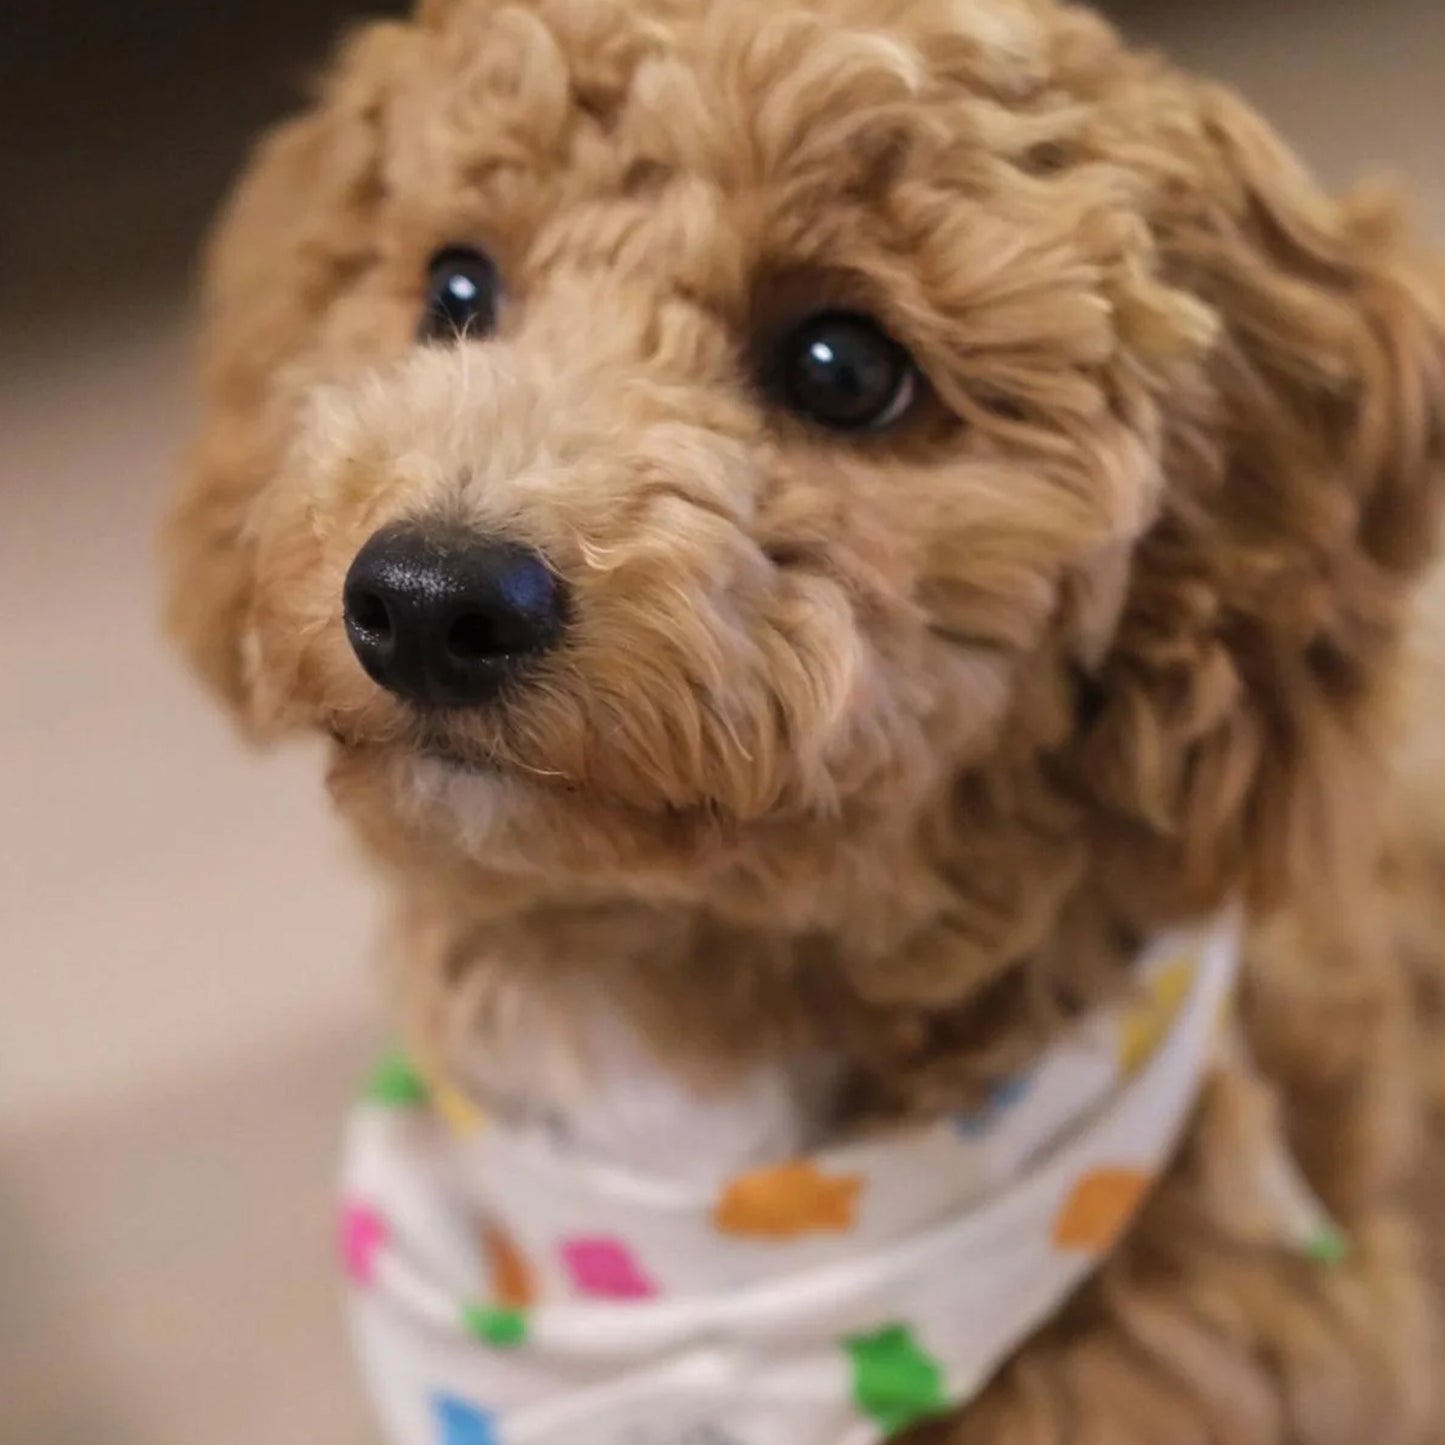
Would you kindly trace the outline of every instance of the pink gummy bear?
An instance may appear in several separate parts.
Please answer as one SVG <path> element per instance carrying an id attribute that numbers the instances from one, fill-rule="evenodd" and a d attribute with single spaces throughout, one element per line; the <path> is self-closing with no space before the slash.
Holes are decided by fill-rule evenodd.
<path id="1" fill-rule="evenodd" d="M 355 1282 L 369 1287 L 374 1281 L 376 1254 L 386 1241 L 388 1233 L 385 1221 L 366 1204 L 350 1203 L 343 1207 L 340 1233 L 341 1251 L 347 1275 Z"/>
<path id="2" fill-rule="evenodd" d="M 560 1254 L 578 1290 L 589 1296 L 612 1299 L 641 1299 L 654 1297 L 658 1290 L 626 1245 L 615 1238 L 600 1236 L 575 1238 L 562 1242 Z"/>

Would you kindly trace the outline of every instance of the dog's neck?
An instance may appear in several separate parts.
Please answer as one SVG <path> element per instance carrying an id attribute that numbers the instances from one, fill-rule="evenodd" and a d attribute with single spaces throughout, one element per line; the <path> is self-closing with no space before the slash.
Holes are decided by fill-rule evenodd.
<path id="1" fill-rule="evenodd" d="M 858 987 L 845 940 L 818 934 L 795 937 L 729 925 L 703 909 L 556 903 L 477 920 L 430 898 L 413 900 L 395 948 L 408 1039 L 471 1091 L 509 1109 L 539 1114 L 569 1110 L 606 1074 L 644 1061 L 698 1096 L 759 1089 L 759 1139 L 796 1128 L 800 1098 L 809 1121 L 824 1107 L 839 1116 L 930 1115 L 965 1107 L 985 1094 L 993 1080 L 1028 1063 L 1078 1013 L 1110 996 L 1126 976 L 1139 937 L 1073 913 L 1057 925 L 1070 941 L 1067 960 L 1050 947 L 1003 965 L 970 996 L 943 1006 L 870 998 Z"/>
<path id="2" fill-rule="evenodd" d="M 512 1110 L 543 1114 L 572 1108 L 597 1080 L 651 1062 L 703 1093 L 740 1087 L 759 1069 L 822 1052 L 816 1018 L 810 1017 L 805 961 L 796 945 L 726 929 L 699 913 L 621 905 L 566 906 L 554 903 L 480 921 L 461 917 L 432 899 L 406 910 L 394 949 L 408 1038 L 421 1055 L 431 1057 L 464 1086 Z"/>

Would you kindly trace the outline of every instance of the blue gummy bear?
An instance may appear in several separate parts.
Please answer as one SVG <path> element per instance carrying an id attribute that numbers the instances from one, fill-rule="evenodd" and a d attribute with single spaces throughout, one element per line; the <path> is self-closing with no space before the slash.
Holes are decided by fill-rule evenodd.
<path id="1" fill-rule="evenodd" d="M 434 1398 L 433 1406 L 440 1433 L 438 1445 L 500 1445 L 494 1426 L 494 1418 L 491 1414 L 455 1397 L 440 1395 Z"/>
<path id="2" fill-rule="evenodd" d="M 986 1135 L 998 1118 L 1022 1099 L 1029 1091 L 1031 1080 L 1029 1074 L 1021 1074 L 1001 1081 L 993 1086 L 983 1104 L 972 1113 L 955 1116 L 954 1125 L 960 1135 L 968 1139 L 977 1139 Z"/>

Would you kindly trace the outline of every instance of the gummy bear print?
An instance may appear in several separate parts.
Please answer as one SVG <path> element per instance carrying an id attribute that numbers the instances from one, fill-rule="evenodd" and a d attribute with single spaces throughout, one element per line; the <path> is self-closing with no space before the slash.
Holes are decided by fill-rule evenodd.
<path id="1" fill-rule="evenodd" d="M 1305 1242 L 1304 1250 L 1306 1257 L 1318 1264 L 1334 1267 L 1342 1266 L 1349 1259 L 1349 1243 L 1345 1234 L 1334 1223 L 1324 1223 Z"/>
<path id="2" fill-rule="evenodd" d="M 442 1395 L 433 1400 L 433 1414 L 438 1428 L 437 1445 L 500 1445 L 492 1414 L 455 1397 Z"/>
<path id="3" fill-rule="evenodd" d="M 801 1161 L 740 1176 L 727 1185 L 714 1211 L 714 1224 L 720 1232 L 731 1235 L 784 1240 L 808 1233 L 851 1231 L 864 1181 L 859 1175 L 826 1176 L 812 1162 Z"/>
<path id="4" fill-rule="evenodd" d="M 428 1101 L 430 1092 L 423 1077 L 402 1053 L 395 1052 L 384 1057 L 375 1068 L 369 1081 L 365 1096 L 368 1101 L 379 1106 L 398 1109 L 424 1107 Z"/>
<path id="5" fill-rule="evenodd" d="M 1006 1113 L 1014 1107 L 1029 1093 L 1032 1082 L 1030 1075 L 1023 1074 L 1001 1080 L 989 1092 L 982 1104 L 972 1112 L 954 1117 L 954 1126 L 960 1136 L 969 1140 L 977 1140 L 986 1137 Z"/>
<path id="6" fill-rule="evenodd" d="M 527 1310 L 536 1302 L 536 1286 L 532 1271 L 524 1255 L 506 1230 L 495 1223 L 484 1223 L 481 1231 L 483 1251 L 489 1268 L 493 1302 L 500 1307 L 515 1310 Z"/>
<path id="7" fill-rule="evenodd" d="M 369 1288 L 374 1281 L 377 1255 L 387 1241 L 388 1231 L 384 1220 L 369 1205 L 353 1202 L 344 1204 L 340 1224 L 340 1242 L 343 1261 L 347 1275 L 355 1283 Z"/>
<path id="8" fill-rule="evenodd" d="M 1120 1167 L 1094 1170 L 1082 1177 L 1074 1186 L 1054 1223 L 1053 1242 L 1059 1249 L 1103 1252 L 1113 1245 L 1139 1206 L 1151 1182 L 1150 1176 L 1141 1170 Z"/>
<path id="9" fill-rule="evenodd" d="M 466 1305 L 462 1312 L 462 1324 L 471 1335 L 485 1344 L 499 1348 L 511 1348 L 526 1343 L 528 1332 L 528 1318 L 522 1310 L 502 1306 Z"/>
<path id="10" fill-rule="evenodd" d="M 937 1361 L 919 1345 L 908 1326 L 894 1323 L 870 1335 L 855 1336 L 844 1342 L 852 1363 L 854 1400 L 861 1412 L 891 1434 L 946 1411 L 949 1405 L 943 1386 L 944 1375 Z"/>
<path id="11" fill-rule="evenodd" d="M 1148 1063 L 1173 1024 L 1190 990 L 1197 971 L 1196 959 L 1188 957 L 1167 965 L 1152 976 L 1145 986 L 1145 994 L 1125 1010 L 1119 1023 L 1118 1046 L 1118 1064 L 1125 1077 L 1132 1077 Z"/>
<path id="12" fill-rule="evenodd" d="M 591 1297 L 620 1300 L 636 1300 L 655 1297 L 658 1290 L 626 1243 L 606 1235 L 574 1238 L 563 1242 L 560 1249 L 562 1259 L 576 1288 L 583 1294 Z"/>
<path id="13" fill-rule="evenodd" d="M 432 1103 L 438 1114 L 456 1136 L 465 1137 L 478 1133 L 486 1126 L 486 1117 L 480 1108 L 459 1090 L 449 1084 L 437 1083 L 432 1090 Z"/>

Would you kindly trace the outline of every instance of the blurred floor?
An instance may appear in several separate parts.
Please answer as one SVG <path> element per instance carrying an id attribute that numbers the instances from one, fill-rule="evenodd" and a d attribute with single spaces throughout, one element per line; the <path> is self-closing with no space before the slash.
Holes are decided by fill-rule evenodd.
<path id="1" fill-rule="evenodd" d="M 5 986 L 0 1051 L 0 1440 L 20 1445 L 361 1445 L 368 1437 L 336 1314 L 328 1234 L 330 1176 L 339 1112 L 376 1034 L 366 960 L 372 898 L 328 822 L 314 757 L 304 752 L 254 760 L 242 753 L 155 638 L 151 538 L 186 420 L 186 343 L 176 306 L 173 260 L 138 268 L 128 308 L 86 289 L 52 309 L 41 273 L 0 323 L 0 607 L 5 636 L 0 687 L 0 956 Z M 1445 236 L 1445 6 L 1438 0 L 1270 0 L 1269 5 L 1123 0 L 1115 7 L 1135 33 L 1163 38 L 1184 58 L 1241 83 L 1335 180 L 1386 164 L 1409 173 L 1428 220 Z M 217 177 L 196 163 L 178 214 L 198 213 Z M 191 161 L 231 150 L 198 142 Z"/>
<path id="2" fill-rule="evenodd" d="M 340 1111 L 369 1050 L 372 1005 L 366 966 L 372 893 L 349 866 L 327 815 L 315 756 L 247 757 L 154 637 L 152 538 L 184 413 L 185 346 L 173 320 L 142 314 L 126 320 L 89 318 L 81 333 L 12 359 L 0 370 L 0 616 L 5 617 L 0 770 L 0 951 L 5 983 L 0 1040 L 0 1438 L 9 1445 L 230 1445 L 365 1440 L 361 1407 L 349 1385 L 331 1267 L 329 1178 Z"/>

